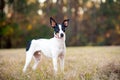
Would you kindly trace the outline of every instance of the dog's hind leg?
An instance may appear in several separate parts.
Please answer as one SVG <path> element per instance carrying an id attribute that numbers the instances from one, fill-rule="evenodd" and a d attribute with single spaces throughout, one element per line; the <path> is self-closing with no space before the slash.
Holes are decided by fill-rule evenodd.
<path id="1" fill-rule="evenodd" d="M 36 68 L 38 64 L 39 63 L 41 58 L 41 54 L 40 51 L 37 51 L 35 52 L 33 57 L 35 62 L 32 68 L 34 70 L 36 70 Z"/>
<path id="2" fill-rule="evenodd" d="M 27 68 L 30 63 L 33 56 L 34 55 L 30 53 L 26 53 L 26 60 L 25 65 L 23 69 L 23 72 L 25 72 Z"/>

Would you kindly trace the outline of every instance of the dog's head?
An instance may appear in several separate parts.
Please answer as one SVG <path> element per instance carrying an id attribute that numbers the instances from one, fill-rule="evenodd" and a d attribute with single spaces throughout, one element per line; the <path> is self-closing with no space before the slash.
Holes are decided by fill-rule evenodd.
<path id="1" fill-rule="evenodd" d="M 58 38 L 62 38 L 65 37 L 65 30 L 67 26 L 68 28 L 69 19 L 65 19 L 62 23 L 63 24 L 57 24 L 57 23 L 51 16 L 50 18 L 50 23 L 51 25 L 54 29 L 54 36 Z"/>

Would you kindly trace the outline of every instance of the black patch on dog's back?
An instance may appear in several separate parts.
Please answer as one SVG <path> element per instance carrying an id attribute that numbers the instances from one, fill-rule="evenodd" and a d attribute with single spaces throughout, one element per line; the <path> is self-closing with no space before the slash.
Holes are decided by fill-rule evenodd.
<path id="1" fill-rule="evenodd" d="M 28 51 L 30 47 L 32 39 L 31 41 L 28 41 L 26 49 L 26 51 Z"/>

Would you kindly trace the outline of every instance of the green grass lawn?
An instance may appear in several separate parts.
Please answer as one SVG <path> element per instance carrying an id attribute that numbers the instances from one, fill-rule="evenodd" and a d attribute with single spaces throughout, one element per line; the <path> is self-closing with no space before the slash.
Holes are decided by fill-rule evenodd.
<path id="1" fill-rule="evenodd" d="M 67 52 L 65 56 L 65 71 L 63 75 L 59 70 L 56 76 L 54 75 L 52 61 L 50 58 L 45 58 L 47 57 L 43 56 L 41 61 L 36 70 L 37 71 L 33 71 L 32 68 L 33 64 L 33 60 L 28 68 L 26 73 L 22 73 L 22 69 L 24 65 L 25 61 L 25 49 L 1 49 L 0 52 L 0 80 L 120 80 L 120 46 L 113 46 L 107 47 L 109 46 L 106 46 L 102 47 L 69 47 L 67 48 Z"/>

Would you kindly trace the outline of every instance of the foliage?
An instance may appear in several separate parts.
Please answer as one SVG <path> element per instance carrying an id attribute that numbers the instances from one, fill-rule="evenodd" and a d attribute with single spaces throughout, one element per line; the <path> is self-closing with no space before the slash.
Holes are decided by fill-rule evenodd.
<path id="1" fill-rule="evenodd" d="M 105 2 L 97 0 L 96 1 L 90 0 L 78 0 L 74 1 L 70 0 L 57 0 L 56 2 L 52 2 L 52 0 L 44 0 L 46 1 L 41 3 L 37 0 L 1 0 L 0 9 L 0 48 L 5 48 L 20 47 L 24 47 L 28 40 L 35 38 L 48 38 L 52 37 L 53 33 L 52 29 L 49 28 L 49 17 L 51 16 L 55 18 L 58 23 L 61 23 L 63 19 L 68 18 L 70 18 L 70 21 L 69 26 L 66 31 L 66 33 L 67 37 L 66 42 L 68 46 L 85 46 L 90 45 L 88 46 L 103 45 L 120 45 L 120 5 L 119 7 L 120 1 L 118 0 L 105 0 Z M 20 43 L 19 46 L 16 44 Z M 6 6 L 8 6 L 7 8 L 6 10 Z M 40 10 L 39 14 L 38 10 Z"/>

